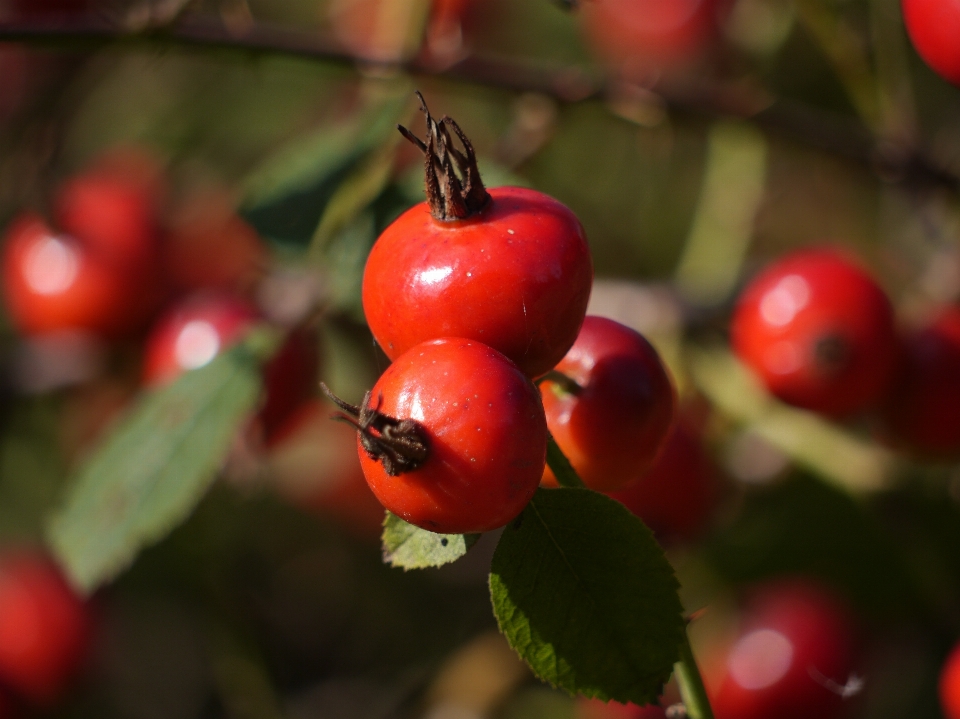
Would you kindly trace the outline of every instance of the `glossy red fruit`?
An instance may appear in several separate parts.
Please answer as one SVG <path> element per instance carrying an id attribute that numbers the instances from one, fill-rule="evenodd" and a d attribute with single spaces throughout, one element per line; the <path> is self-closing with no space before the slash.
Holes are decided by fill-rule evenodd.
<path id="1" fill-rule="evenodd" d="M 364 448 L 363 435 L 357 436 L 360 459 L 367 482 L 384 507 L 414 525 L 438 533 L 467 533 L 488 531 L 504 525 L 517 516 L 536 492 L 544 466 L 546 447 L 546 423 L 537 390 L 510 360 L 486 345 L 467 339 L 442 338 L 419 344 L 401 356 L 387 369 L 370 392 L 366 406 L 382 414 L 370 418 L 376 450 L 386 433 L 397 432 L 396 422 L 412 421 L 414 429 L 406 434 L 422 440 L 423 453 L 413 456 L 412 469 L 394 467 L 394 474 Z M 392 430 L 378 429 L 381 416 L 391 418 Z"/>
<path id="2" fill-rule="evenodd" d="M 746 287 L 738 302 L 731 323 L 731 341 L 738 356 L 755 371 L 774 395 L 791 404 L 837 417 L 849 416 L 876 404 L 887 387 L 897 363 L 898 347 L 891 304 L 881 288 L 860 266 L 840 252 L 830 249 L 813 249 L 792 253 L 769 266 Z"/>
<path id="3" fill-rule="evenodd" d="M 143 375 L 145 384 L 156 385 L 171 381 L 187 370 L 197 369 L 209 363 L 222 351 L 234 344 L 262 318 L 255 306 L 233 295 L 209 293 L 194 295 L 172 309 L 155 325 L 146 342 Z M 305 331 L 293 331 L 264 369 L 265 402 L 258 414 L 268 443 L 290 414 L 314 393 L 319 359 L 317 344 L 312 333 Z"/>
<path id="4" fill-rule="evenodd" d="M 903 361 L 884 407 L 883 418 L 884 431 L 892 442 L 924 455 L 947 456 L 960 452 L 960 414 L 957 410 L 960 405 L 960 307 L 950 307 L 945 309 L 929 324 L 907 336 L 904 344 Z"/>
<path id="5" fill-rule="evenodd" d="M 902 0 L 902 7 L 905 24 L 909 35 L 918 53 L 928 65 L 949 82 L 960 85 L 960 4 L 960 0 Z"/>
<path id="6" fill-rule="evenodd" d="M 792 579 L 772 582 L 756 589 L 749 601 L 739 636 L 727 654 L 723 676 L 711 701 L 717 719 L 811 719 L 834 719 L 847 711 L 850 697 L 858 691 L 857 677 L 853 673 L 855 658 L 855 636 L 853 619 L 843 603 L 831 593 L 807 579 Z"/>
<path id="7" fill-rule="evenodd" d="M 717 35 L 719 9 L 723 3 L 716 0 L 676 0 L 672 2 L 661 2 L 657 0 L 595 0 L 583 4 L 581 15 L 588 38 L 597 53 L 629 79 L 639 80 L 653 68 L 671 67 L 697 57 Z"/>
<path id="8" fill-rule="evenodd" d="M 649 470 L 636 482 L 616 492 L 611 492 L 611 496 L 621 502 L 653 531 L 661 541 L 689 541 L 701 534 L 707 525 L 720 497 L 720 479 L 718 471 L 704 444 L 701 434 L 690 420 L 682 417 L 674 425 L 658 456 Z"/>
<path id="9" fill-rule="evenodd" d="M 363 279 L 363 307 L 374 337 L 392 360 L 420 342 L 445 336 L 457 336 L 478 340 L 502 352 L 532 378 L 547 372 L 560 360 L 574 341 L 585 313 L 592 282 L 592 265 L 582 226 L 568 208 L 544 194 L 524 188 L 504 187 L 491 189 L 489 205 L 476 216 L 460 221 L 444 222 L 434 219 L 426 202 L 413 207 L 388 227 L 377 241 L 369 257 Z"/>
<path id="10" fill-rule="evenodd" d="M 641 334 L 617 322 L 603 317 L 587 316 L 573 346 L 555 369 L 574 381 L 581 389 L 572 391 L 549 379 L 540 384 L 549 429 L 559 446 L 588 487 L 602 491 L 614 491 L 638 480 L 652 465 L 669 433 L 674 417 L 676 395 L 669 375 L 656 351 Z M 549 487 L 557 484 L 550 467 L 544 471 L 544 481 Z"/>
<path id="11" fill-rule="evenodd" d="M 143 319 L 144 308 L 140 301 L 140 288 L 122 265 L 92 249 L 74 237 L 57 233 L 40 216 L 24 213 L 8 228 L 3 254 L 3 291 L 10 316 L 20 333 L 32 335 L 67 330 L 87 331 L 102 336 L 111 337 L 123 334 L 137 327 Z"/>
<path id="12" fill-rule="evenodd" d="M 946 719 L 960 719 L 960 644 L 956 644 L 951 651 L 941 669 L 939 680 L 939 694 L 941 706 Z"/>
<path id="13" fill-rule="evenodd" d="M 82 661 L 88 638 L 90 620 L 86 606 L 67 585 L 57 569 L 44 557 L 32 552 L 7 550 L 0 555 L 0 683 L 23 702 L 36 707 L 46 707 L 56 700 Z"/>

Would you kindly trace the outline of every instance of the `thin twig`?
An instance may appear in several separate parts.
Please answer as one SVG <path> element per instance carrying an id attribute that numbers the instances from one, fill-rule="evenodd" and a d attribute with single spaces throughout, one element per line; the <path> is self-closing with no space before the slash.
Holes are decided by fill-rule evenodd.
<path id="1" fill-rule="evenodd" d="M 934 162 L 917 149 L 878 144 L 868 128 L 857 119 L 835 115 L 798 102 L 779 99 L 759 109 L 755 99 L 744 99 L 742 94 L 711 86 L 681 93 L 662 88 L 656 89 L 671 112 L 708 117 L 732 117 L 750 120 L 763 129 L 870 168 L 888 180 L 914 187 L 940 186 L 960 193 L 960 176 Z M 24 42 L 38 45 L 96 47 L 118 44 L 176 46 L 225 51 L 251 56 L 289 56 L 344 65 L 378 65 L 357 57 L 329 38 L 257 24 L 241 34 L 233 33 L 221 23 L 200 17 L 183 17 L 174 26 L 131 32 L 101 17 L 85 16 L 70 20 L 69 24 L 48 22 L 0 22 L 0 41 Z M 429 76 L 512 91 L 541 93 L 568 104 L 602 96 L 612 87 L 607 79 L 581 66 L 552 67 L 472 55 L 449 66 L 439 66 L 417 58 L 379 66 L 384 73 L 403 72 L 422 77 Z"/>

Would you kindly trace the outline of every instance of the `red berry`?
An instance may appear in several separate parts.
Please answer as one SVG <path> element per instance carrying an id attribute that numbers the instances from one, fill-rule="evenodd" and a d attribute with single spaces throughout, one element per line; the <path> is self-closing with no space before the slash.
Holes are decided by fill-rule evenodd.
<path id="1" fill-rule="evenodd" d="M 589 316 L 585 320 L 577 340 L 555 369 L 578 384 L 580 389 L 566 388 L 551 380 L 542 382 L 541 389 L 549 429 L 559 446 L 588 487 L 602 491 L 613 491 L 638 480 L 652 465 L 668 434 L 674 417 L 675 392 L 670 378 L 656 351 L 641 334 L 608 318 Z M 552 485 L 557 481 L 548 467 L 544 473 L 545 484 Z"/>
<path id="2" fill-rule="evenodd" d="M 605 702 L 594 699 L 581 699 L 578 703 L 576 715 L 577 719 L 666 719 L 667 715 L 665 710 L 662 706 L 656 705 L 639 706 L 634 704 L 623 704 L 615 702 Z"/>
<path id="3" fill-rule="evenodd" d="M 363 307 L 372 332 L 387 355 L 393 360 L 419 342 L 444 336 L 461 336 L 485 343 L 511 358 L 529 377 L 539 376 L 554 367 L 574 341 L 585 313 L 592 281 L 592 266 L 582 226 L 570 210 L 544 194 L 524 188 L 493 188 L 489 205 L 480 214 L 463 221 L 443 222 L 434 219 L 426 202 L 407 211 L 383 232 L 368 258 L 363 281 Z"/>
<path id="4" fill-rule="evenodd" d="M 908 33 L 917 51 L 927 64 L 945 79 L 960 86 L 960 5 L 960 0 L 902 0 L 904 20 Z"/>
<path id="5" fill-rule="evenodd" d="M 38 706 L 47 706 L 58 697 L 82 660 L 89 632 L 89 618 L 87 608 L 68 586 L 55 567 L 44 557 L 25 551 L 6 551 L 0 557 L 0 685 L 6 687 L 24 702 Z"/>
<path id="6" fill-rule="evenodd" d="M 644 522 L 661 539 L 691 540 L 701 533 L 707 524 L 719 498 L 719 475 L 711 457 L 705 447 L 700 433 L 689 420 L 681 417 L 671 431 L 660 453 L 649 470 L 634 484 L 610 494 Z"/>
<path id="7" fill-rule="evenodd" d="M 951 307 L 942 311 L 934 321 L 906 338 L 902 364 L 884 408 L 884 428 L 892 440 L 922 454 L 933 455 L 949 455 L 960 451 L 960 414 L 956 411 L 960 403 L 960 307 Z"/>
<path id="8" fill-rule="evenodd" d="M 370 487 L 385 508 L 414 525 L 439 533 L 463 533 L 482 532 L 500 527 L 516 517 L 536 492 L 543 469 L 546 449 L 546 424 L 538 391 L 514 364 L 494 349 L 468 339 L 443 338 L 419 344 L 398 358 L 378 380 L 359 411 L 359 425 L 368 429 L 357 436 L 362 467 Z M 356 409 L 341 403 L 341 407 L 356 416 Z"/>
<path id="9" fill-rule="evenodd" d="M 756 590 L 749 603 L 739 636 L 727 655 L 722 679 L 711 701 L 717 719 L 833 719 L 845 711 L 847 698 L 858 690 L 856 676 L 852 674 L 855 644 L 853 622 L 843 603 L 829 592 L 808 580 L 795 579 L 772 582 Z"/>
<path id="10" fill-rule="evenodd" d="M 185 371 L 205 366 L 223 350 L 234 344 L 261 319 L 258 310 L 246 301 L 232 295 L 198 294 L 184 301 L 161 318 L 151 332 L 146 342 L 143 377 L 146 384 L 161 384 L 173 380 Z M 318 348 L 313 333 L 305 331 L 293 331 L 264 369 L 265 402 L 258 415 L 268 442 L 285 421 L 314 391 L 319 360 Z"/>
<path id="11" fill-rule="evenodd" d="M 717 34 L 717 16 L 719 3 L 715 0 L 676 0 L 669 2 L 654 0 L 595 0 L 583 4 L 581 16 L 589 39 L 596 52 L 617 68 L 620 73 L 631 79 L 642 79 L 651 69 L 676 65 L 697 56 Z"/>
<path id="12" fill-rule="evenodd" d="M 31 335 L 64 330 L 82 330 L 105 336 L 116 336 L 134 329 L 143 320 L 144 308 L 140 301 L 140 289 L 121 265 L 104 256 L 73 237 L 56 233 L 39 216 L 24 213 L 8 228 L 6 244 L 3 250 L 3 289 L 10 316 L 20 332 Z"/>
<path id="13" fill-rule="evenodd" d="M 941 705 L 946 719 L 960 719 L 960 644 L 956 644 L 951 651 L 941 670 L 939 680 L 939 693 Z"/>
<path id="14" fill-rule="evenodd" d="M 179 289 L 192 290 L 215 288 L 226 290 L 241 290 L 253 285 L 266 263 L 266 249 L 256 231 L 235 213 L 225 193 L 209 190 L 193 195 L 177 213 L 163 247 L 165 268 L 173 284 Z"/>
<path id="15" fill-rule="evenodd" d="M 891 304 L 881 288 L 865 271 L 841 253 L 827 248 L 793 252 L 767 268 L 746 287 L 738 302 L 731 323 L 731 340 L 736 354 L 757 373 L 774 395 L 794 405 L 842 418 L 874 405 L 887 387 L 897 361 L 898 348 Z"/>
<path id="16" fill-rule="evenodd" d="M 584 317 L 592 283 L 592 264 L 583 229 L 573 212 L 557 201 L 537 191 L 513 187 L 496 188 L 487 193 L 480 180 L 472 148 L 449 118 L 436 123 L 424 107 L 428 122 L 428 201 L 408 210 L 385 230 L 372 248 L 364 273 L 362 295 L 367 322 L 384 352 L 393 360 L 420 342 L 443 337 L 463 337 L 484 343 L 509 357 L 531 378 L 549 371 L 573 344 Z M 454 128 L 465 146 L 460 169 L 466 177 L 462 188 L 455 176 L 448 149 L 452 144 L 447 126 Z"/>

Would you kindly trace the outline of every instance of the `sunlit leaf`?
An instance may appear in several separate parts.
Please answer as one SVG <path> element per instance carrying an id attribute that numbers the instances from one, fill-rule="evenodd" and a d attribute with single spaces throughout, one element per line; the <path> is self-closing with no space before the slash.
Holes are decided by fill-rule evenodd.
<path id="1" fill-rule="evenodd" d="M 438 567 L 455 561 L 464 555 L 480 536 L 479 534 L 437 534 L 417 527 L 406 522 L 392 513 L 387 512 L 382 537 L 384 561 L 395 567 L 399 567 L 406 570 Z"/>
<path id="2" fill-rule="evenodd" d="M 656 701 L 676 662 L 685 628 L 674 572 L 649 530 L 620 503 L 588 489 L 540 490 L 516 522 L 505 529 L 492 561 L 490 588 L 495 615 L 510 644 L 541 679 L 569 692 L 607 700 L 644 704 Z"/>

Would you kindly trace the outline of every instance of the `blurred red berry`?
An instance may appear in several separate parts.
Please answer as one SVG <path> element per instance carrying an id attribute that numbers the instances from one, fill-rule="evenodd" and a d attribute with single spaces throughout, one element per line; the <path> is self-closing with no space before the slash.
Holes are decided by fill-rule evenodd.
<path id="1" fill-rule="evenodd" d="M 17 218 L 7 230 L 3 256 L 3 290 L 8 311 L 14 324 L 20 332 L 31 335 L 68 330 L 87 331 L 103 337 L 113 337 L 127 333 L 140 325 L 145 313 L 140 287 L 121 265 L 72 236 L 57 233 L 39 216 L 27 213 Z"/>
<path id="2" fill-rule="evenodd" d="M 223 294 L 205 293 L 192 296 L 173 308 L 157 322 L 146 341 L 143 376 L 145 383 L 151 385 L 161 384 L 174 380 L 185 371 L 205 366 L 224 350 L 236 343 L 262 318 L 256 307 L 239 297 Z M 264 368 L 265 401 L 258 415 L 268 442 L 294 410 L 313 394 L 317 381 L 319 355 L 315 335 L 307 330 L 294 330 Z"/>
<path id="3" fill-rule="evenodd" d="M 194 290 L 213 288 L 228 290 L 242 290 L 254 285 L 267 261 L 266 250 L 257 232 L 236 214 L 228 197 L 222 192 L 208 190 L 193 194 L 175 215 L 163 247 L 165 268 L 172 284 L 179 290 Z"/>
<path id="4" fill-rule="evenodd" d="M 662 706 L 656 705 L 639 706 L 634 704 L 623 704 L 611 701 L 605 702 L 595 699 L 582 699 L 578 701 L 576 719 L 666 719 L 666 711 Z"/>
<path id="5" fill-rule="evenodd" d="M 720 476 L 704 444 L 702 436 L 691 421 L 681 417 L 671 431 L 659 455 L 649 470 L 636 482 L 609 495 L 622 503 L 637 516 L 662 540 L 692 540 L 704 530 L 717 503 L 720 493 Z"/>
<path id="6" fill-rule="evenodd" d="M 945 719 L 960 719 L 960 642 L 951 651 L 941 669 L 939 680 L 939 696 Z"/>
<path id="7" fill-rule="evenodd" d="M 904 20 L 908 33 L 918 53 L 928 65 L 945 79 L 960 86 L 960 4 L 960 0 L 902 0 L 902 5 Z"/>
<path id="8" fill-rule="evenodd" d="M 600 57 L 613 66 L 620 75 L 630 80 L 645 80 L 652 71 L 673 67 L 694 59 L 704 51 L 717 34 L 719 9 L 723 3 L 716 0 L 676 0 L 672 2 L 662 2 L 658 0 L 594 0 L 582 4 L 581 16 L 590 43 Z"/>
<path id="9" fill-rule="evenodd" d="M 580 389 L 575 391 L 549 379 L 541 383 L 541 392 L 549 429 L 559 446 L 588 487 L 602 491 L 617 490 L 637 480 L 650 468 L 666 439 L 673 421 L 676 397 L 671 379 L 658 354 L 645 338 L 634 330 L 606 317 L 587 316 L 573 346 L 556 366 L 556 370 L 576 382 Z M 556 478 L 547 466 L 544 471 L 544 485 L 556 486 Z"/>
<path id="10" fill-rule="evenodd" d="M 38 707 L 46 707 L 57 699 L 81 663 L 88 640 L 90 618 L 85 604 L 68 586 L 59 572 L 48 559 L 32 552 L 7 550 L 0 555 L 0 683 L 11 691 L 23 702 Z"/>
<path id="11" fill-rule="evenodd" d="M 722 677 L 711 701 L 717 719 L 834 719 L 846 712 L 849 698 L 859 691 L 859 682 L 854 674 L 855 648 L 854 622 L 844 603 L 824 588 L 807 579 L 790 579 L 770 582 L 754 590 L 749 600 L 739 635 L 727 654 Z"/>
<path id="12" fill-rule="evenodd" d="M 888 385 L 897 362 L 898 346 L 890 301 L 876 282 L 858 265 L 832 248 L 797 251 L 775 262 L 749 283 L 738 301 L 731 323 L 731 340 L 736 354 L 759 375 L 770 391 L 785 402 L 836 417 L 849 416 L 877 404 Z"/>
<path id="13" fill-rule="evenodd" d="M 960 325 L 960 307 L 951 307 L 944 310 L 929 324 L 907 336 L 904 344 L 903 361 L 884 408 L 883 417 L 884 431 L 893 443 L 902 445 L 921 454 L 937 456 L 954 454 L 960 451 Z"/>

